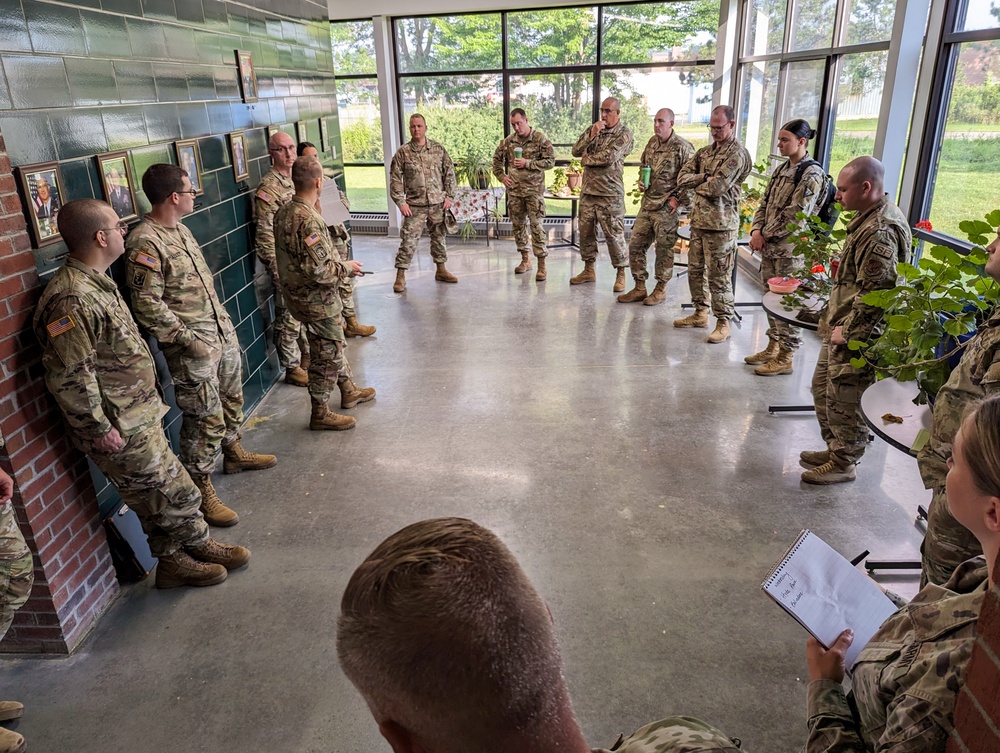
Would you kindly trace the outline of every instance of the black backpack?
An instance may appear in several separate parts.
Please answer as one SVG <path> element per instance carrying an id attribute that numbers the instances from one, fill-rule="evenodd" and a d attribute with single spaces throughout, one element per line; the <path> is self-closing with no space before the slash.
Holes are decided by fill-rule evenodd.
<path id="1" fill-rule="evenodd" d="M 837 190 L 833 178 L 824 171 L 824 181 L 820 189 L 820 197 L 816 205 L 814 214 L 819 220 L 832 228 L 839 215 L 835 198 Z M 806 169 L 811 165 L 819 165 L 822 171 L 822 164 L 808 156 L 798 162 L 794 178 L 794 186 L 798 186 Z M 769 182 L 768 187 L 768 194 L 771 185 Z"/>

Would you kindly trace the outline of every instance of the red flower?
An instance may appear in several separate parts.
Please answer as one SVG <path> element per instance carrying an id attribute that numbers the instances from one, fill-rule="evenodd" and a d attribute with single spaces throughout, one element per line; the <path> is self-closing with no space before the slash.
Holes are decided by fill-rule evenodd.
<path id="1" fill-rule="evenodd" d="M 811 268 L 811 272 L 815 274 L 820 274 L 825 273 L 826 270 L 823 264 L 816 264 Z"/>
<path id="2" fill-rule="evenodd" d="M 929 220 L 922 220 L 916 223 L 916 228 L 924 231 L 929 232 L 933 231 L 933 226 Z"/>

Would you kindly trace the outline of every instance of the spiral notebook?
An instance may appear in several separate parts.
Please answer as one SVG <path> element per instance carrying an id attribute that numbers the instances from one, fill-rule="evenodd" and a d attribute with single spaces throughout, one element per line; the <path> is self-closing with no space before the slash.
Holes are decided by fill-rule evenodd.
<path id="1" fill-rule="evenodd" d="M 851 627 L 856 635 L 847 653 L 845 663 L 848 669 L 852 668 L 860 652 L 886 619 L 897 610 L 896 605 L 863 573 L 811 531 L 803 530 L 793 544 L 765 578 L 762 589 L 825 646 L 830 647 L 844 629 Z"/>

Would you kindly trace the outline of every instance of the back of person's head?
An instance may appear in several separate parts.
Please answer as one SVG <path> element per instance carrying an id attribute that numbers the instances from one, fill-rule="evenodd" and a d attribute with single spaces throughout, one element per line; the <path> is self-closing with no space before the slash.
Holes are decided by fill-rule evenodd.
<path id="1" fill-rule="evenodd" d="M 797 118 L 787 122 L 779 129 L 791 133 L 797 138 L 810 140 L 816 137 L 816 131 L 812 129 L 807 121 L 801 118 Z"/>
<path id="2" fill-rule="evenodd" d="M 186 171 L 176 165 L 165 163 L 152 164 L 142 176 L 142 188 L 151 204 L 155 206 L 164 202 L 175 192 L 184 191 L 183 178 L 188 175 Z"/>
<path id="3" fill-rule="evenodd" d="M 322 166 L 316 157 L 299 156 L 292 165 L 291 178 L 296 191 L 299 192 L 312 188 L 316 180 L 323 178 L 323 171 Z"/>
<path id="4" fill-rule="evenodd" d="M 867 181 L 871 186 L 872 194 L 881 194 L 884 190 L 884 167 L 880 160 L 871 156 L 862 156 L 850 161 L 843 169 L 849 171 L 852 182 L 857 185 Z"/>
<path id="5" fill-rule="evenodd" d="M 1000 394 L 986 399 L 972 406 L 969 410 L 965 422 L 966 430 L 964 434 L 964 454 L 975 485 L 980 492 L 986 495 L 1000 498 Z"/>
<path id="6" fill-rule="evenodd" d="M 302 156 L 305 150 L 309 148 L 316 148 L 314 144 L 307 141 L 303 141 L 298 144 L 296 154 L 297 152 L 297 156 Z"/>
<path id="7" fill-rule="evenodd" d="M 380 544 L 354 572 L 343 597 L 337 628 L 338 655 L 344 672 L 363 696 L 380 724 L 388 719 L 404 728 L 437 751 L 496 751 L 553 749 L 571 708 L 561 670 L 561 660 L 548 609 L 507 547 L 490 531 L 467 519 L 447 518 L 418 522 L 397 532 Z"/>
<path id="8" fill-rule="evenodd" d="M 63 206 L 59 213 L 59 230 L 71 254 L 83 252 L 94 243 L 97 232 L 108 227 L 107 210 L 111 209 L 110 205 L 106 202 L 90 198 L 84 198 L 71 201 Z"/>

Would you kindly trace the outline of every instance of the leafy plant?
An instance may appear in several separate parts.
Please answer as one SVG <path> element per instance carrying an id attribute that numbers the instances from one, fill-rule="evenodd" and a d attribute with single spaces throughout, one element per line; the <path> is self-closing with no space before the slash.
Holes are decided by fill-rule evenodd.
<path id="1" fill-rule="evenodd" d="M 489 187 L 492 178 L 491 161 L 482 146 L 476 143 L 470 142 L 462 155 L 455 163 L 456 180 L 466 182 L 472 189 L 484 189 Z"/>
<path id="2" fill-rule="evenodd" d="M 566 170 L 563 168 L 555 168 L 553 171 L 553 181 L 549 186 L 549 190 L 553 195 L 557 195 L 567 184 Z"/>
<path id="3" fill-rule="evenodd" d="M 569 168 L 566 170 L 567 174 L 571 173 L 580 174 L 583 172 L 583 168 L 581 160 L 573 157 L 570 161 Z"/>
<path id="4" fill-rule="evenodd" d="M 740 231 L 742 236 L 750 232 L 754 216 L 766 190 L 767 180 L 763 177 L 756 176 L 766 176 L 768 166 L 765 161 L 754 165 L 750 174 L 742 186 L 742 198 L 740 202 Z M 749 181 L 754 180 L 753 186 Z"/>
<path id="5" fill-rule="evenodd" d="M 808 305 L 815 310 L 826 305 L 832 288 L 834 261 L 840 258 L 847 236 L 847 224 L 854 214 L 840 212 L 832 227 L 815 217 L 799 211 L 796 215 L 796 222 L 789 223 L 787 228 L 791 233 L 789 240 L 792 244 L 792 255 L 803 260 L 801 266 L 792 273 L 793 277 L 802 281 L 800 287 L 794 292 L 783 297 L 782 303 L 788 311 Z"/>

